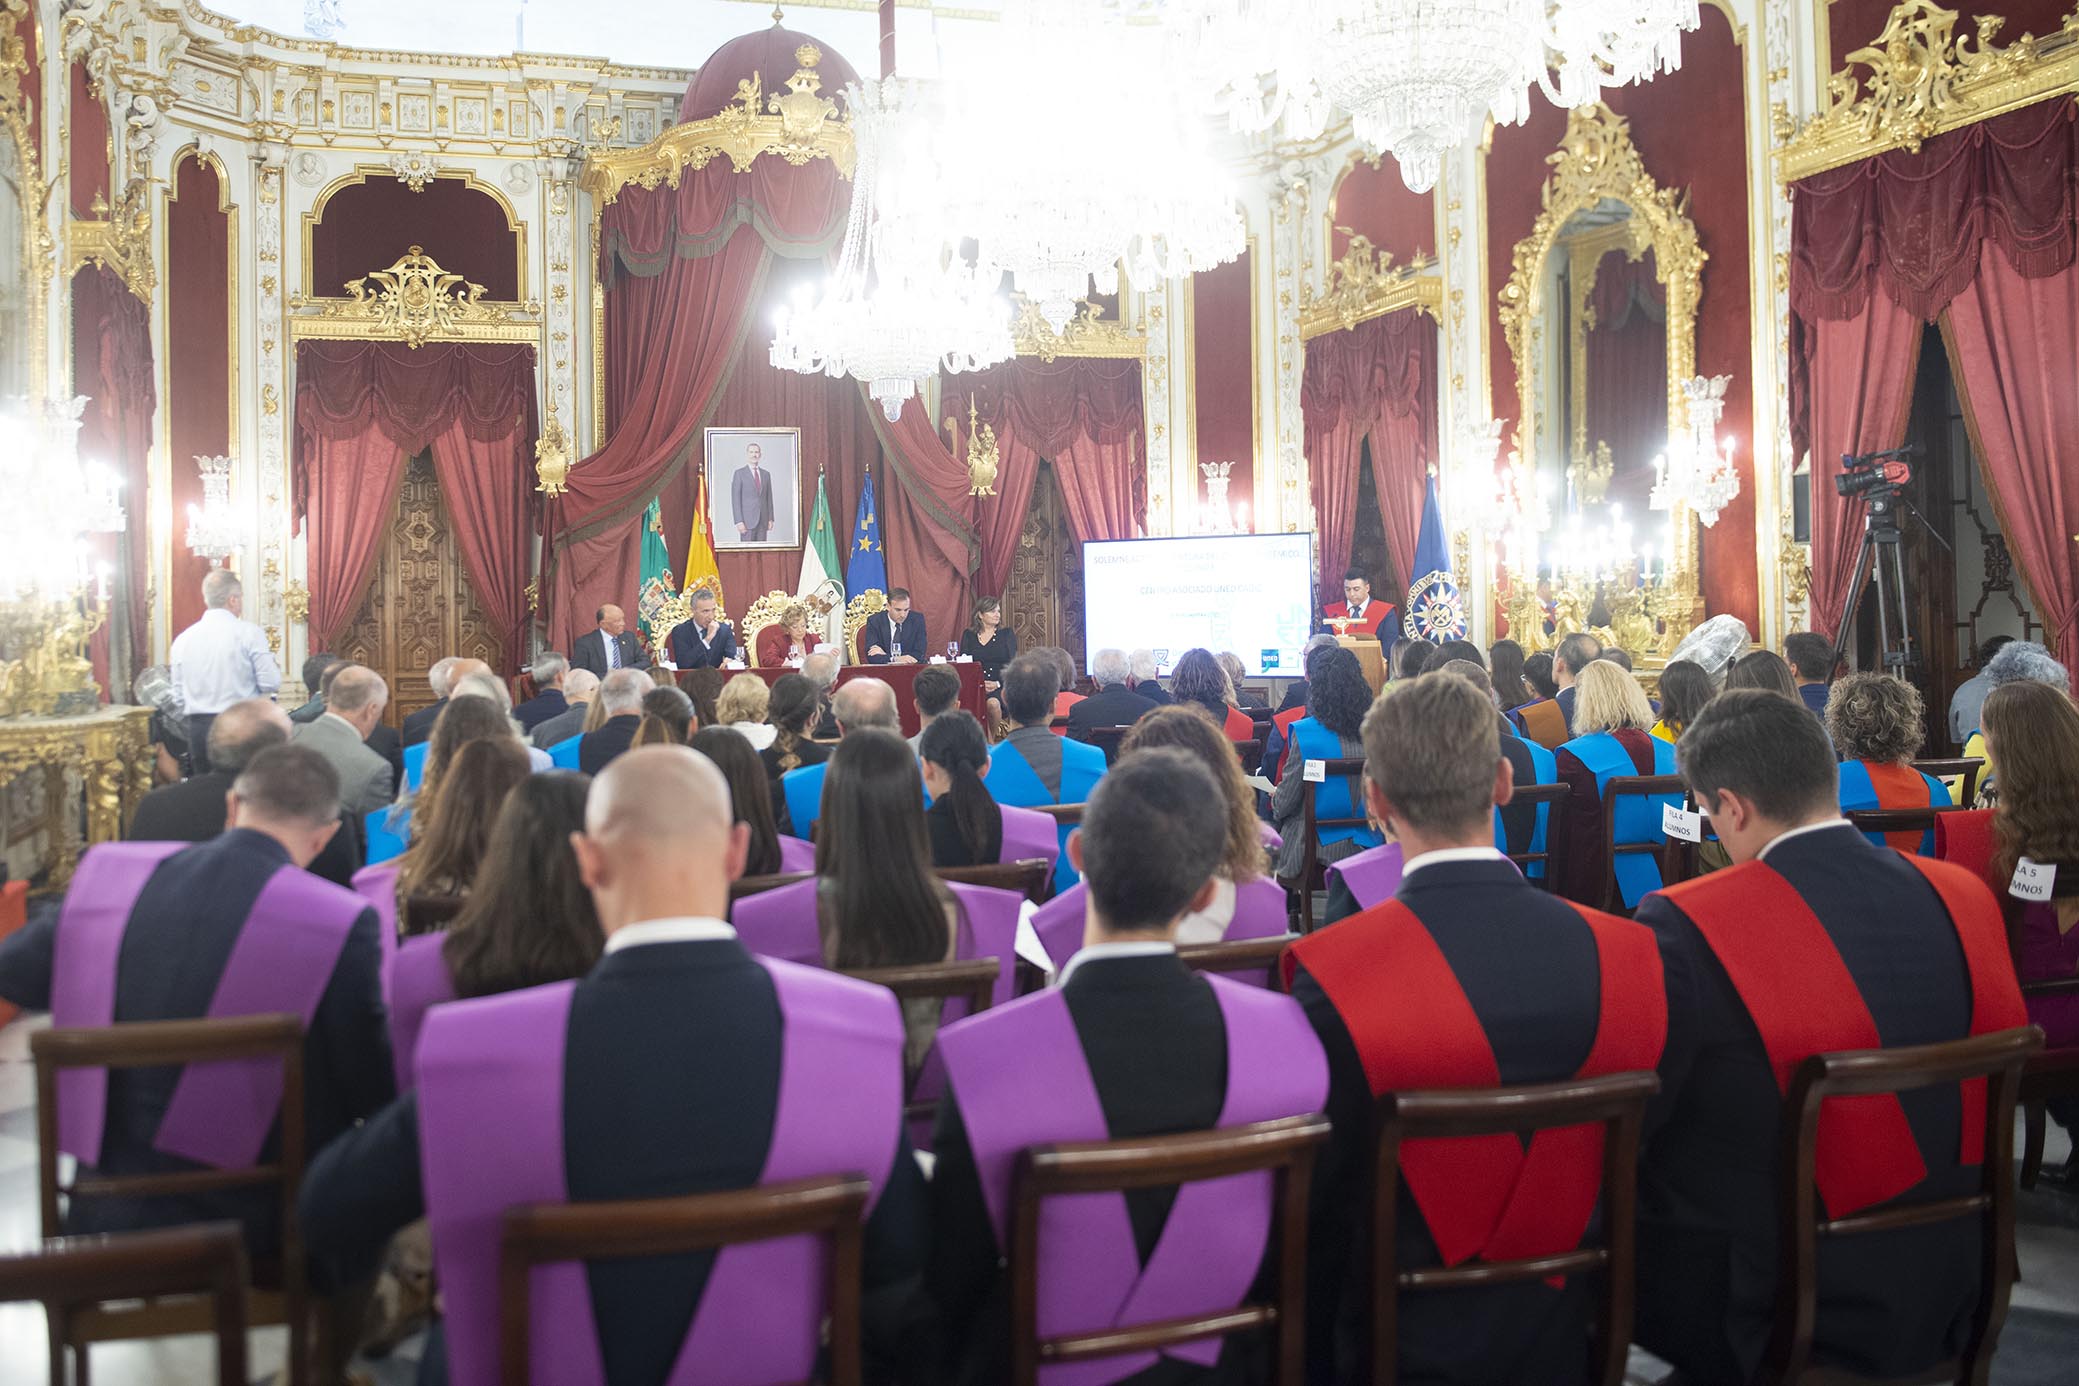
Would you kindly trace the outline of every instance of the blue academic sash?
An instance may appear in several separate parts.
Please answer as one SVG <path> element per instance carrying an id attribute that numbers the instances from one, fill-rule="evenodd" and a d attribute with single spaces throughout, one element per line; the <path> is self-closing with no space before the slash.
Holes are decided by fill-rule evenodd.
<path id="1" fill-rule="evenodd" d="M 984 780 L 985 787 L 1001 806 L 1034 807 L 1053 804 L 1080 804 L 1086 802 L 1106 768 L 1102 749 L 1063 738 L 1061 742 L 1062 760 L 1059 799 L 1049 794 L 1040 777 L 1018 749 L 1006 740 L 991 749 L 991 766 Z M 1056 835 L 1061 849 L 1054 874 L 1054 889 L 1058 895 L 1080 882 L 1080 873 L 1071 865 L 1066 848 L 1067 838 L 1075 829 L 1063 824 Z"/>
<path id="2" fill-rule="evenodd" d="M 1917 805 L 1886 805 L 1881 802 L 1864 761 L 1842 761 L 1838 768 L 1838 799 L 1843 812 L 1893 807 L 1917 807 Z M 1947 787 L 1934 778 L 1923 773 L 1918 776 L 1927 792 L 1926 804 L 1932 806 L 1950 805 L 1953 801 Z M 1927 858 L 1935 855 L 1934 833 L 1931 827 L 1922 833 L 1916 854 Z M 1864 835 L 1874 846 L 1888 846 L 1887 834 L 1867 831 Z"/>
<path id="3" fill-rule="evenodd" d="M 564 739 L 547 749 L 553 768 L 574 771 L 580 770 L 580 745 L 583 738 L 582 733 Z"/>
<path id="4" fill-rule="evenodd" d="M 402 759 L 405 779 L 405 790 L 413 792 L 417 791 L 423 782 L 426 762 L 430 751 L 430 740 L 404 748 Z"/>
<path id="5" fill-rule="evenodd" d="M 1624 746 L 1608 733 L 1594 733 L 1573 739 L 1560 747 L 1574 755 L 1595 777 L 1599 797 L 1606 793 L 1609 780 L 1639 773 Z M 1661 828 L 1662 806 L 1682 802 L 1679 794 L 1652 796 L 1628 796 L 1618 806 L 1613 823 L 1614 843 L 1624 845 L 1665 841 Z M 1658 859 L 1641 853 L 1613 857 L 1613 866 L 1624 906 L 1631 909 L 1647 894 L 1663 885 Z M 1674 747 L 1661 739 L 1649 736 L 1656 776 L 1676 773 Z"/>
<path id="6" fill-rule="evenodd" d="M 791 824 L 791 835 L 811 841 L 814 827 L 819 817 L 824 778 L 827 767 L 826 763 L 798 767 L 782 774 L 781 785 Z"/>
<path id="7" fill-rule="evenodd" d="M 1536 785 L 1558 783 L 1556 758 L 1552 752 L 1534 741 L 1517 737 L 1531 754 Z M 1527 849 L 1532 854 L 1546 852 L 1549 826 L 1550 805 L 1540 805 L 1535 812 L 1533 833 Z M 1494 812 L 1495 846 L 1506 854 L 1509 850 L 1500 808 Z M 1524 868 L 1526 878 L 1537 880 L 1544 879 L 1546 863 L 1533 861 Z"/>
<path id="8" fill-rule="evenodd" d="M 1328 760 L 1344 758 L 1340 738 L 1315 719 L 1308 717 L 1293 722 L 1290 733 L 1292 746 L 1302 759 L 1301 772 L 1305 760 Z M 1353 798 L 1352 777 L 1338 776 L 1318 784 L 1315 789 L 1315 810 L 1317 819 L 1354 817 L 1363 812 Z M 1319 832 L 1319 843 L 1325 846 L 1355 840 L 1366 849 L 1382 845 L 1384 840 L 1379 833 L 1364 828 L 1334 828 Z"/>

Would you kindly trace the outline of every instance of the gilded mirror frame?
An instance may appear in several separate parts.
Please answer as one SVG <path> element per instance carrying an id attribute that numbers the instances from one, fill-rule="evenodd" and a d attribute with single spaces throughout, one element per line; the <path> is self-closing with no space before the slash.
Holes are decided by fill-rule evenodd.
<path id="1" fill-rule="evenodd" d="M 0 246 L 0 253 L 16 257 L 26 297 L 26 322 L 7 325 L 10 332 L 20 331 L 27 354 L 29 395 L 40 399 L 47 389 L 47 291 L 55 259 L 55 244 L 45 220 L 54 183 L 41 175 L 39 134 L 33 127 L 23 87 L 29 76 L 25 42 L 19 26 L 36 22 L 33 7 L 20 0 L 0 0 L 0 139 L 5 139 L 14 152 L 15 176 L 8 181 L 14 182 L 21 222 L 20 245 Z"/>
<path id="2" fill-rule="evenodd" d="M 1668 436 L 1675 437 L 1687 424 L 1683 384 L 1695 375 L 1696 327 L 1702 266 L 1707 256 L 1686 213 L 1687 191 L 1661 187 L 1646 170 L 1629 134 L 1627 121 L 1599 102 L 1571 110 L 1560 146 L 1545 160 L 1553 169 L 1542 190 L 1541 209 L 1529 235 L 1514 246 L 1512 274 L 1500 292 L 1498 312 L 1517 381 L 1519 437 L 1526 451 L 1539 434 L 1536 339 L 1543 324 L 1540 288 L 1550 259 L 1572 217 L 1611 199 L 1624 203 L 1634 215 L 1633 243 L 1653 252 L 1666 297 Z M 1696 524 L 1686 508 L 1675 516 L 1675 546 L 1670 558 L 1670 580 L 1693 594 L 1698 584 Z M 1525 457 L 1520 465 L 1535 468 L 1536 457 Z"/>

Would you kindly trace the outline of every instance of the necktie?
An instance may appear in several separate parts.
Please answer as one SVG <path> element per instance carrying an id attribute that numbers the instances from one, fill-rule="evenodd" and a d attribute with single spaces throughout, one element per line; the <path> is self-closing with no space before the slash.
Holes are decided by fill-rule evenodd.
<path id="1" fill-rule="evenodd" d="M 607 664 L 610 672 L 619 668 L 618 649 L 618 643 L 617 638 L 611 637 L 602 631 L 602 638 L 606 648 Z"/>

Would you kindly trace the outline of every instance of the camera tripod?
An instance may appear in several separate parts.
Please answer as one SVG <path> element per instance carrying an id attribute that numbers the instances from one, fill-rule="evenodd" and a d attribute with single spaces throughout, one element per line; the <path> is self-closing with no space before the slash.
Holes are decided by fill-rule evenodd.
<path id="1" fill-rule="evenodd" d="M 1919 521 L 1924 531 L 1947 551 L 1951 547 L 1903 495 L 1900 485 L 1886 485 L 1868 492 L 1863 537 L 1839 621 L 1832 667 L 1838 668 L 1845 653 L 1852 617 L 1859 605 L 1866 582 L 1875 584 L 1880 659 L 1880 667 L 1902 679 L 1921 662 L 1907 618 L 1906 584 L 1900 547 L 1902 532 L 1898 513 L 1901 509 Z M 1897 636 L 1893 637 L 1893 601 L 1896 605 Z"/>

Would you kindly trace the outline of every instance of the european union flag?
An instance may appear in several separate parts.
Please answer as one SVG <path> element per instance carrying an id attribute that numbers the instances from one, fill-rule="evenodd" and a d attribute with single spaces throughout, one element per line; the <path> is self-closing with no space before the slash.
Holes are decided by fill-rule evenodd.
<path id="1" fill-rule="evenodd" d="M 1414 576 L 1407 595 L 1403 628 L 1407 637 L 1427 639 L 1436 644 L 1466 636 L 1467 624 L 1463 600 L 1453 573 L 1450 554 L 1441 519 L 1434 473 L 1428 479 L 1422 521 L 1412 566 Z"/>
<path id="2" fill-rule="evenodd" d="M 857 508 L 852 542 L 846 563 L 845 584 L 847 590 L 855 596 L 872 588 L 886 593 L 888 584 L 881 526 L 879 521 L 873 475 L 869 471 L 865 477 Z"/>

